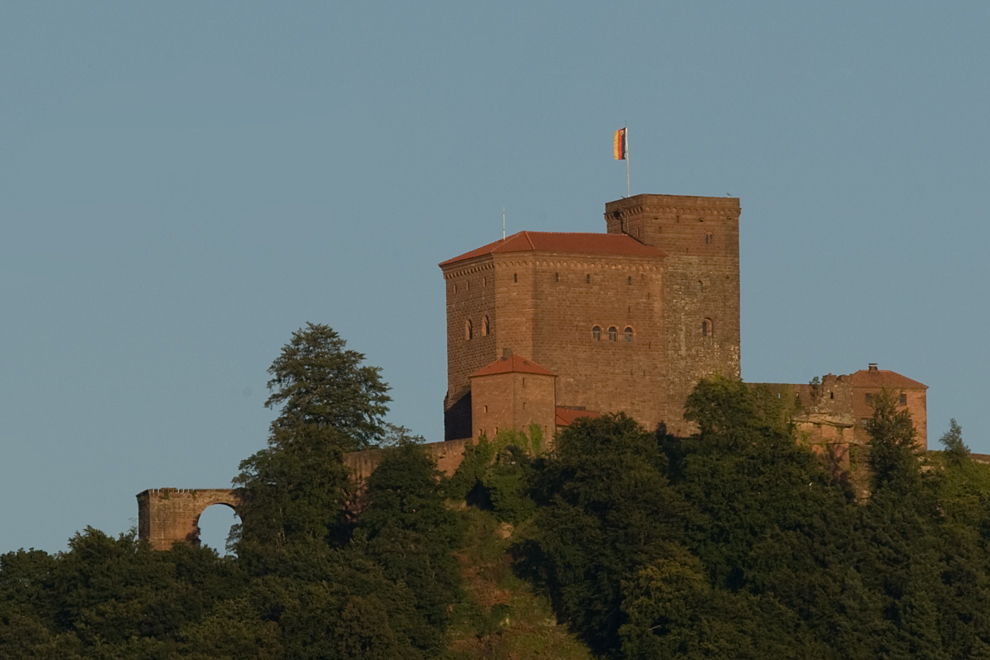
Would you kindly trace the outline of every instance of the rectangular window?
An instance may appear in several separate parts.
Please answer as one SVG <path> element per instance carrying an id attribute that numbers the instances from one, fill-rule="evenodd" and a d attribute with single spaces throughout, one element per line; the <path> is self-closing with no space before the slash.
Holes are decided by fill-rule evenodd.
<path id="1" fill-rule="evenodd" d="M 865 393 L 865 401 L 867 405 L 872 405 L 873 401 L 873 396 L 871 393 L 867 393 L 866 395 Z"/>
<path id="2" fill-rule="evenodd" d="M 903 406 L 907 406 L 907 398 L 906 394 L 902 393 L 899 397 L 899 404 Z"/>

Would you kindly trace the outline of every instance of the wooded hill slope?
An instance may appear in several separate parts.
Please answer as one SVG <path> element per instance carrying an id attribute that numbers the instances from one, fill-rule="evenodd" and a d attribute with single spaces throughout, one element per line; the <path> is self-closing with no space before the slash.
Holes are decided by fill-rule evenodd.
<path id="1" fill-rule="evenodd" d="M 132 533 L 114 539 L 90 528 L 75 536 L 64 554 L 21 550 L 0 555 L 0 658 L 75 659 L 518 658 L 990 658 L 990 469 L 971 460 L 954 421 L 944 438 L 945 452 L 916 455 L 910 421 L 887 397 L 877 397 L 869 456 L 870 498 L 855 500 L 848 486 L 794 439 L 793 429 L 774 402 L 731 380 L 702 381 L 688 400 L 688 415 L 701 431 L 687 440 L 654 435 L 622 415 L 579 421 L 562 433 L 548 453 L 539 435 L 503 434 L 473 447 L 455 476 L 441 480 L 432 463 L 402 429 L 388 429 L 380 422 L 388 399 L 384 382 L 326 326 L 309 326 L 297 332 L 272 367 L 272 406 L 281 406 L 267 448 L 244 461 L 236 481 L 244 504 L 228 557 L 184 544 L 159 553 L 139 544 Z M 342 453 L 382 442 L 390 446 L 361 499 L 368 504 L 358 515 L 346 515 L 343 504 L 352 497 Z"/>

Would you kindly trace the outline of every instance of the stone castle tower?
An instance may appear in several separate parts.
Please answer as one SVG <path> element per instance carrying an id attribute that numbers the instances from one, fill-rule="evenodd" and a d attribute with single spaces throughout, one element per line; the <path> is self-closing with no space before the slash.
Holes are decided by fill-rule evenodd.
<path id="1" fill-rule="evenodd" d="M 663 425 L 672 433 L 686 433 L 682 404 L 696 382 L 705 375 L 740 376 L 739 199 L 664 195 L 639 195 L 606 204 L 606 234 L 522 232 L 440 263 L 447 289 L 448 392 L 444 403 L 446 440 L 471 437 L 482 427 L 471 419 L 488 404 L 472 400 L 472 376 L 497 361 L 506 349 L 556 376 L 554 405 L 561 411 L 626 412 L 650 429 Z"/>

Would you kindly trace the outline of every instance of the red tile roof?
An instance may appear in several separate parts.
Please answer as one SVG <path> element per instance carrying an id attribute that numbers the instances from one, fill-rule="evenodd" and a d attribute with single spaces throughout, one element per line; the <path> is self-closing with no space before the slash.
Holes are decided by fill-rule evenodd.
<path id="1" fill-rule="evenodd" d="M 665 253 L 657 248 L 646 245 L 625 234 L 540 232 L 522 231 L 506 238 L 489 244 L 440 263 L 440 268 L 465 260 L 495 253 L 529 252 L 529 251 L 619 255 L 663 257 Z"/>
<path id="2" fill-rule="evenodd" d="M 555 376 L 554 373 L 531 361 L 524 359 L 517 355 L 513 354 L 507 358 L 503 358 L 495 361 L 483 368 L 470 375 L 471 378 L 475 377 L 514 372 L 523 373 L 528 373 L 542 375 Z"/>
<path id="3" fill-rule="evenodd" d="M 555 411 L 556 415 L 556 426 L 568 426 L 581 417 L 587 417 L 592 419 L 600 417 L 601 413 L 597 411 L 560 407 L 556 407 Z"/>
<path id="4" fill-rule="evenodd" d="M 850 375 L 851 381 L 854 387 L 868 387 L 902 389 L 929 389 L 926 385 L 890 370 L 869 369 L 865 370 L 860 370 Z"/>

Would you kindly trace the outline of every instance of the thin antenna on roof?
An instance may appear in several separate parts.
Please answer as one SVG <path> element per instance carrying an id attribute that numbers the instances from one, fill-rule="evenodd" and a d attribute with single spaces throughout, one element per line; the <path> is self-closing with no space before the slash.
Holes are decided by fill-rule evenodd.
<path id="1" fill-rule="evenodd" d="M 506 225 L 505 212 L 505 208 L 503 205 L 502 213 L 503 229 L 503 233 L 502 240 L 504 241 L 506 237 Z"/>

